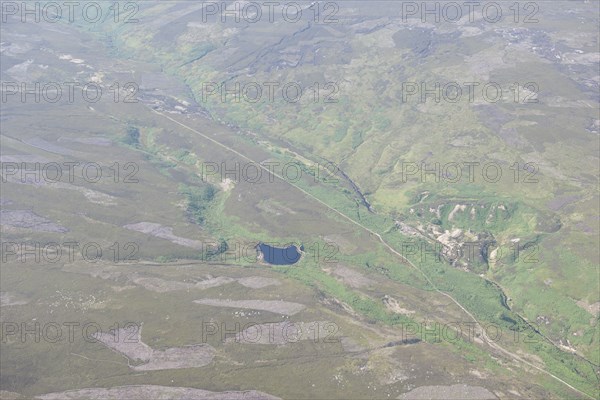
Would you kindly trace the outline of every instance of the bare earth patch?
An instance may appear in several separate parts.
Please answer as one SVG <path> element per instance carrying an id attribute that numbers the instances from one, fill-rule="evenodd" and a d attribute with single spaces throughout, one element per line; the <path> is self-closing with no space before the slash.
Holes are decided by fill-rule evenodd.
<path id="1" fill-rule="evenodd" d="M 108 138 L 104 137 L 77 137 L 73 138 L 63 137 L 59 139 L 59 141 L 76 142 L 74 143 L 87 144 L 97 146 L 107 147 L 112 145 L 112 141 Z"/>
<path id="2" fill-rule="evenodd" d="M 600 316 L 600 302 L 592 303 L 594 304 L 589 304 L 584 300 L 579 300 L 578 302 L 577 300 L 577 305 L 596 317 Z"/>
<path id="3" fill-rule="evenodd" d="M 356 245 L 350 240 L 342 234 L 332 234 L 324 236 L 324 240 L 329 243 L 336 245 L 342 250 L 346 252 L 351 252 L 356 249 Z"/>
<path id="4" fill-rule="evenodd" d="M 74 155 L 75 153 L 69 149 L 60 146 L 41 138 L 31 138 L 22 140 L 25 143 L 33 147 L 49 152 L 62 155 Z"/>
<path id="5" fill-rule="evenodd" d="M 47 158 L 42 156 L 27 154 L 20 155 L 4 155 L 0 156 L 0 162 L 5 163 L 48 163 L 51 161 Z"/>
<path id="6" fill-rule="evenodd" d="M 228 192 L 235 186 L 234 182 L 230 179 L 229 178 L 225 178 L 224 180 L 219 183 L 219 184 L 221 188 L 224 192 Z"/>
<path id="7" fill-rule="evenodd" d="M 177 236 L 173 234 L 173 228 L 163 226 L 157 223 L 145 222 L 140 222 L 140 223 L 124 225 L 124 228 L 143 233 L 160 238 L 168 240 L 175 244 L 200 250 L 203 248 L 203 242 Z"/>
<path id="8" fill-rule="evenodd" d="M 192 283 L 165 280 L 160 278 L 148 277 L 133 277 L 132 282 L 145 288 L 145 289 L 161 293 L 179 290 L 202 289 L 208 289 L 208 288 L 221 286 L 235 281 L 235 279 L 227 277 L 212 277 Z"/>
<path id="9" fill-rule="evenodd" d="M 342 337 L 341 339 L 341 343 L 344 350 L 344 351 L 353 353 L 356 352 L 361 352 L 365 350 L 365 348 L 358 343 L 353 339 L 349 337 Z"/>
<path id="10" fill-rule="evenodd" d="M 365 286 L 371 285 L 375 283 L 375 281 L 352 269 L 348 267 L 342 266 L 338 266 L 333 272 L 336 276 L 340 278 L 346 284 L 351 287 L 358 288 Z"/>
<path id="11" fill-rule="evenodd" d="M 0 307 L 10 306 L 23 305 L 27 304 L 28 302 L 27 300 L 21 299 L 20 300 L 19 296 L 14 293 L 8 292 L 0 292 Z"/>
<path id="12" fill-rule="evenodd" d="M 17 184 L 30 185 L 55 189 L 72 190 L 82 193 L 90 202 L 103 205 L 116 205 L 116 197 L 104 193 L 76 185 L 35 178 L 31 176 L 23 176 L 19 173 L 6 176 L 1 174 L 4 181 Z"/>
<path id="13" fill-rule="evenodd" d="M 454 208 L 450 213 L 448 216 L 448 220 L 451 221 L 453 220 L 455 214 L 460 211 L 462 212 L 466 209 L 466 205 L 456 204 Z"/>
<path id="14" fill-rule="evenodd" d="M 387 309 L 395 313 L 403 315 L 408 315 L 416 313 L 414 312 L 416 311 L 409 310 L 402 307 L 398 301 L 394 298 L 388 295 L 385 295 L 383 299 L 383 303 L 384 303 Z"/>
<path id="15" fill-rule="evenodd" d="M 336 325 L 331 322 L 325 321 L 301 322 L 294 322 L 286 321 L 284 322 L 254 324 L 226 340 L 226 343 L 283 345 L 289 343 L 294 343 L 300 341 L 311 340 L 323 342 L 339 342 L 341 338 L 334 336 L 338 330 Z"/>
<path id="16" fill-rule="evenodd" d="M 12 400 L 21 399 L 24 397 L 18 393 L 2 390 L 0 390 L 0 399 L 5 400 Z"/>
<path id="17" fill-rule="evenodd" d="M 29 210 L 0 210 L 0 223 L 3 225 L 16 228 L 25 228 L 40 232 L 50 232 L 63 233 L 68 232 L 68 229 L 45 218 L 36 214 Z"/>
<path id="18" fill-rule="evenodd" d="M 305 309 L 304 305 L 297 303 L 289 302 L 278 300 L 230 300 L 208 299 L 202 299 L 200 300 L 194 300 L 195 303 L 213 306 L 222 307 L 238 308 L 258 310 L 266 311 L 286 315 L 293 315 Z"/>
<path id="19" fill-rule="evenodd" d="M 134 332 L 124 329 L 120 329 L 113 334 L 109 333 L 96 333 L 91 335 L 96 339 L 103 344 L 113 350 L 124 355 L 131 360 L 138 360 L 146 362 L 150 360 L 153 354 L 153 349 L 141 341 L 141 331 Z"/>
<path id="20" fill-rule="evenodd" d="M 184 281 L 169 280 L 154 276 L 150 276 L 136 272 L 121 272 L 118 266 L 111 265 L 101 266 L 97 265 L 83 266 L 79 265 L 73 266 L 67 265 L 62 268 L 63 271 L 68 272 L 88 275 L 92 277 L 124 283 L 124 287 L 115 287 L 116 292 L 128 288 L 133 288 L 132 284 L 157 293 L 165 293 L 173 291 L 188 290 L 201 290 L 226 285 L 237 281 L 242 285 L 254 289 L 259 289 L 273 285 L 279 285 L 280 281 L 276 279 L 254 276 L 239 278 L 224 276 L 217 276 L 207 275 L 202 278 L 190 277 Z"/>
<path id="21" fill-rule="evenodd" d="M 419 400 L 423 399 L 436 400 L 487 400 L 498 399 L 495 395 L 483 387 L 477 386 L 470 386 L 463 384 L 455 384 L 457 385 L 441 386 L 423 386 L 415 389 L 398 397 L 398 399 L 409 400 Z"/>
<path id="22" fill-rule="evenodd" d="M 211 363 L 214 357 L 215 352 L 212 346 L 204 344 L 158 350 L 153 349 L 141 341 L 141 329 L 137 329 L 133 331 L 125 329 L 120 329 L 113 333 L 97 333 L 92 336 L 109 348 L 125 356 L 131 361 L 141 361 L 142 364 L 130 366 L 133 370 L 140 371 L 191 368 L 203 367 Z"/>
<path id="23" fill-rule="evenodd" d="M 276 400 L 280 398 L 262 392 L 253 390 L 243 391 L 236 391 L 214 392 L 200 389 L 180 387 L 172 387 L 153 385 L 132 385 L 130 386 L 122 386 L 111 388 L 94 388 L 75 390 L 53 393 L 37 396 L 38 399 L 49 400 L 79 400 L 83 399 L 98 400 L 138 400 L 142 399 L 163 400 L 173 400 L 177 399 L 196 400 Z"/>
<path id="24" fill-rule="evenodd" d="M 272 278 L 267 278 L 255 276 L 250 277 L 240 278 L 239 277 L 238 282 L 242 285 L 254 289 L 258 289 L 274 285 L 280 285 L 280 281 L 276 279 Z"/>

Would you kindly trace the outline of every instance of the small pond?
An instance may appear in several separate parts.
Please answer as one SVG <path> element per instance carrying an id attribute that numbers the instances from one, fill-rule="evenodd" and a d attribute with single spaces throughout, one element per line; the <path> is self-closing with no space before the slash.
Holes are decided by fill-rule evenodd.
<path id="1" fill-rule="evenodd" d="M 258 243 L 257 248 L 262 255 L 262 259 L 267 263 L 274 265 L 290 265 L 296 263 L 300 258 L 302 254 L 303 246 L 299 248 L 295 245 L 291 245 L 287 247 L 276 247 L 263 243 Z"/>

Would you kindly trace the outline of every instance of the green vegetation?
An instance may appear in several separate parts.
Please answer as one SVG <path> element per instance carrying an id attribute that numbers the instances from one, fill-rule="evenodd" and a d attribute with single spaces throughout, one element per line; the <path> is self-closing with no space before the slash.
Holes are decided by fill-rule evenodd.
<path id="1" fill-rule="evenodd" d="M 186 210 L 191 219 L 196 223 L 200 225 L 204 224 L 206 212 L 215 196 L 216 191 L 215 187 L 209 184 L 205 184 L 200 187 L 194 187 L 181 184 L 179 190 L 179 192 L 185 196 L 187 201 L 187 206 Z"/>
<path id="2" fill-rule="evenodd" d="M 138 128 L 133 126 L 127 126 L 126 133 L 124 140 L 123 140 L 125 144 L 129 145 L 134 146 L 134 147 L 139 146 L 140 133 Z"/>

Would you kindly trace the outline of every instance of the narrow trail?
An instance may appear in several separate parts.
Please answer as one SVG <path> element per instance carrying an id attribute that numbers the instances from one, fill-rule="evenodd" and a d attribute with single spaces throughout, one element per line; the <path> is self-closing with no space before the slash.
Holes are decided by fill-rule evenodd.
<path id="1" fill-rule="evenodd" d="M 287 183 L 343 218 L 373 235 L 390 251 L 401 259 L 405 263 L 420 273 L 436 292 L 448 298 L 469 316 L 473 320 L 480 330 L 483 339 L 490 347 L 508 356 L 545 374 L 562 383 L 571 389 L 591 399 L 596 399 L 596 398 L 574 387 L 557 376 L 534 364 L 529 362 L 511 351 L 505 349 L 490 339 L 489 338 L 479 322 L 471 313 L 449 294 L 444 292 L 437 288 L 430 278 L 418 267 L 396 250 L 383 239 L 381 235 L 324 202 L 310 193 L 259 163 L 234 149 L 189 126 L 182 123 L 160 112 L 148 107 L 153 112 L 195 133 L 217 145 L 260 167 L 262 169 Z"/>

